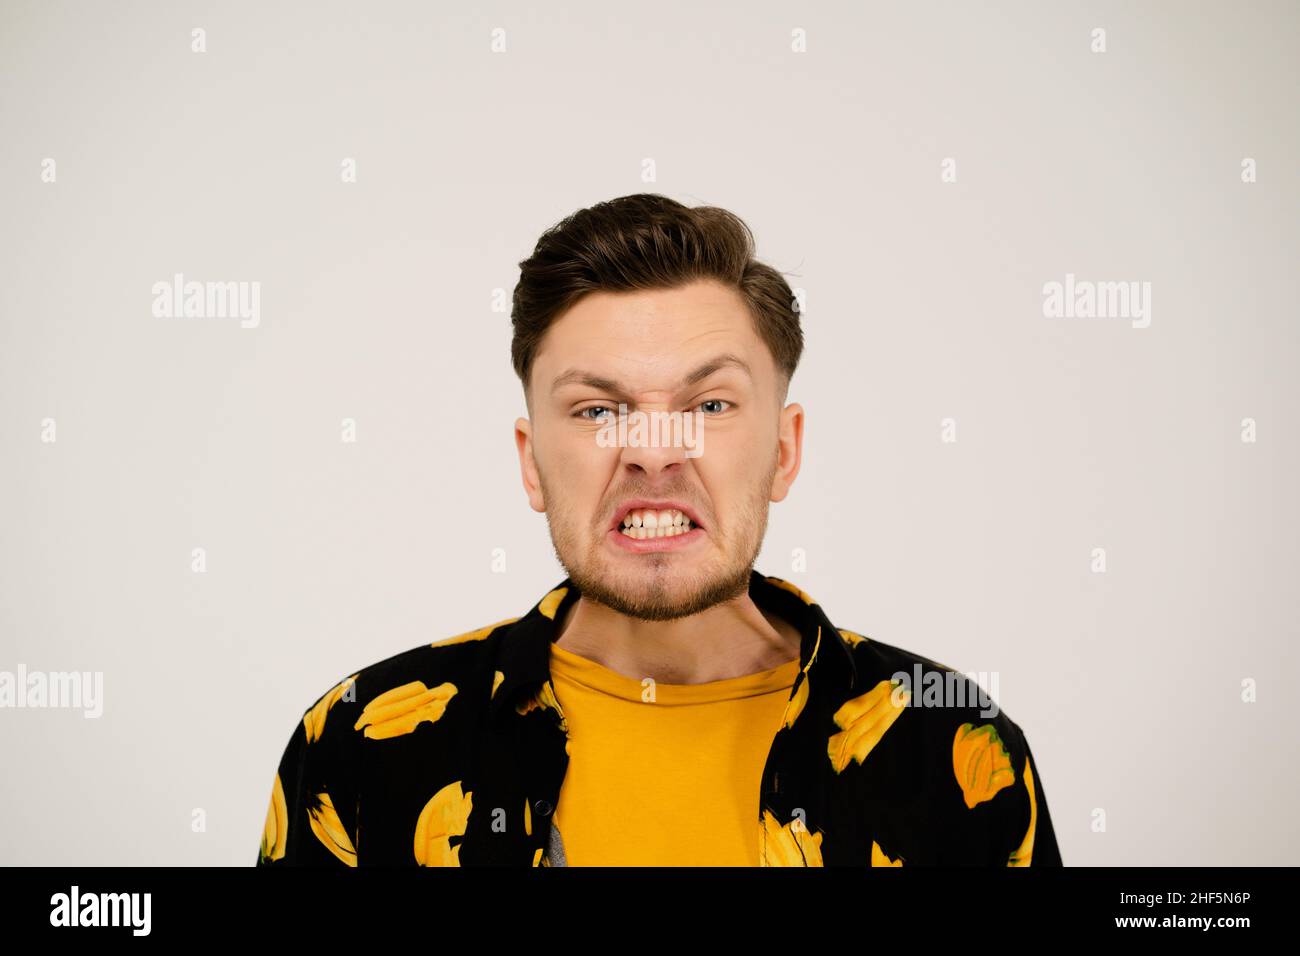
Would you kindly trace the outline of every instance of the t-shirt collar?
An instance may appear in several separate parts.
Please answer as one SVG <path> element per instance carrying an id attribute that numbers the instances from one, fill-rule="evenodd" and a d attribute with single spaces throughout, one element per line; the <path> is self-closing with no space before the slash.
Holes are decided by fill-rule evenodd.
<path id="1" fill-rule="evenodd" d="M 800 669 L 829 689 L 835 687 L 849 695 L 857 684 L 858 676 L 851 645 L 826 616 L 820 605 L 804 591 L 788 581 L 751 570 L 749 596 L 763 610 L 779 614 L 800 631 Z M 522 688 L 535 692 L 542 683 L 550 681 L 550 645 L 558 636 L 558 622 L 581 594 L 572 579 L 566 578 L 542 596 L 526 615 L 505 627 L 498 649 L 490 708 L 493 721 L 514 702 Z"/>

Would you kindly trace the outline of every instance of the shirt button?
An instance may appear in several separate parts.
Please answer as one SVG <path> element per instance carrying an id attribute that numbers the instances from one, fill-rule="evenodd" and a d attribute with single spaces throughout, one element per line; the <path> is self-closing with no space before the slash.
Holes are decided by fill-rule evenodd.
<path id="1" fill-rule="evenodd" d="M 544 799 L 540 799 L 534 802 L 533 807 L 535 813 L 540 816 L 547 816 L 552 813 L 553 807 L 551 803 Z"/>

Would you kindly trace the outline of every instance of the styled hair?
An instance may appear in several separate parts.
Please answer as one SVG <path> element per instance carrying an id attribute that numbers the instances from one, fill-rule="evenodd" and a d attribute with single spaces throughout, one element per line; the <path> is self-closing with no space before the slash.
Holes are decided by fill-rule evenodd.
<path id="1" fill-rule="evenodd" d="M 529 258 L 520 262 L 521 275 L 512 295 L 512 364 L 527 394 L 534 358 L 549 326 L 588 292 L 673 289 L 700 278 L 713 278 L 738 291 L 746 302 L 757 331 L 770 350 L 778 370 L 782 402 L 803 350 L 803 336 L 792 290 L 779 271 L 754 259 L 755 246 L 752 231 L 738 216 L 722 208 L 709 206 L 688 207 L 659 194 L 642 193 L 611 199 L 573 213 L 543 233 Z"/>

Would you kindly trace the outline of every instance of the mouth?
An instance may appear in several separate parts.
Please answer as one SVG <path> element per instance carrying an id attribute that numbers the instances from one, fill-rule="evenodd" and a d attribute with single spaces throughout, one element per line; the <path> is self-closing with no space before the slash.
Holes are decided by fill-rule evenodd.
<path id="1" fill-rule="evenodd" d="M 672 538 L 703 530 L 698 514 L 694 509 L 684 503 L 675 501 L 657 501 L 645 499 L 634 499 L 623 503 L 615 514 L 608 530 L 633 540 L 650 540 L 664 538 Z"/>

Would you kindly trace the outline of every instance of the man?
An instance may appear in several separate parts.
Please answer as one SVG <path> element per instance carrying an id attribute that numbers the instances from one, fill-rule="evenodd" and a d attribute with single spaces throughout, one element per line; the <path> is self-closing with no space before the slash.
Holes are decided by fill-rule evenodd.
<path id="1" fill-rule="evenodd" d="M 784 500 L 800 468 L 804 412 L 785 398 L 804 344 L 793 294 L 779 272 L 753 260 L 753 237 L 743 222 L 721 208 L 687 208 L 659 195 L 633 195 L 577 212 L 544 234 L 522 268 L 513 303 L 513 363 L 523 385 L 528 416 L 515 423 L 522 478 L 531 508 L 546 514 L 556 554 L 569 576 L 522 615 L 370 664 L 321 695 L 295 728 L 278 768 L 258 859 L 260 865 L 793 865 L 798 866 L 1061 865 L 1044 789 L 1023 732 L 970 681 L 941 664 L 834 625 L 800 586 L 753 570 L 766 528 L 769 503 Z M 937 702 L 920 692 L 937 684 L 948 689 Z M 650 416 L 675 428 L 641 427 Z"/>

